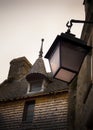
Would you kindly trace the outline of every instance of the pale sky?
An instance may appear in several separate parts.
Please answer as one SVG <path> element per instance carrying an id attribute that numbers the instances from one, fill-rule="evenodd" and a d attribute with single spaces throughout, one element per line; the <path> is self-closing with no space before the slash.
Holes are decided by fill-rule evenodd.
<path id="1" fill-rule="evenodd" d="M 36 60 L 38 57 L 39 52 L 41 44 L 41 39 L 43 38 L 45 39 L 43 48 L 43 52 L 44 52 L 43 56 L 45 56 L 45 55 L 52 44 L 57 35 L 61 33 L 62 32 L 66 32 L 67 29 L 66 24 L 70 19 L 74 19 L 83 20 L 85 19 L 85 14 L 84 9 L 83 0 L 0 0 L 0 83 L 4 81 L 7 78 L 9 70 L 10 65 L 10 61 L 13 59 L 24 56 L 33 64 Z M 74 24 L 72 28 L 72 33 L 76 34 L 77 37 L 80 37 L 82 29 L 82 24 Z M 49 72 L 47 60 L 45 60 L 46 68 Z"/>

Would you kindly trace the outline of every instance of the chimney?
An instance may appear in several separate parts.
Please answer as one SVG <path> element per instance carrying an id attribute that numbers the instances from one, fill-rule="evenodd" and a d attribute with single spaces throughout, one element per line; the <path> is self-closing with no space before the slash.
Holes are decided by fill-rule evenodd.
<path id="1" fill-rule="evenodd" d="M 31 64 L 26 58 L 27 57 L 22 57 L 14 59 L 10 62 L 10 68 L 8 76 L 8 79 L 14 78 L 13 79 L 17 80 L 23 77 L 28 73 L 31 68 L 32 65 Z"/>

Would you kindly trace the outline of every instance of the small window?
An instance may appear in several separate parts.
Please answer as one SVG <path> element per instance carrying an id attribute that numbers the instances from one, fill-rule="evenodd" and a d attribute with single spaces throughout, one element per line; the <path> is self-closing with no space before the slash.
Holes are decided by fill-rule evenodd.
<path id="1" fill-rule="evenodd" d="M 34 81 L 36 82 L 32 82 L 30 85 L 30 92 L 33 91 L 40 91 L 42 87 L 42 81 Z"/>
<path id="2" fill-rule="evenodd" d="M 30 82 L 30 84 L 28 86 L 28 91 L 27 89 L 28 94 L 30 92 L 37 92 L 42 91 L 44 87 L 43 88 L 44 84 L 42 80 L 38 80 Z"/>
<path id="3" fill-rule="evenodd" d="M 23 121 L 32 122 L 33 120 L 34 115 L 35 101 L 30 101 L 32 102 L 26 102 L 24 109 L 23 117 Z"/>

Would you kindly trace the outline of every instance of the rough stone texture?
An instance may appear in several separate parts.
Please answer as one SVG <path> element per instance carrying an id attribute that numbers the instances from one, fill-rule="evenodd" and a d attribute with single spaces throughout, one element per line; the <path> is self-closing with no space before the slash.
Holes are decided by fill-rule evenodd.
<path id="1" fill-rule="evenodd" d="M 0 130 L 13 130 L 11 129 L 15 130 L 19 129 L 22 121 L 23 108 L 24 102 L 20 101 L 15 101 L 17 102 L 11 102 L 1 103 L 0 106 Z"/>
<path id="2" fill-rule="evenodd" d="M 32 65 L 31 64 L 25 57 L 22 57 L 14 59 L 10 62 L 10 68 L 8 76 L 8 79 L 19 79 L 24 77 L 22 76 L 25 76 L 30 70 Z"/>
<path id="3" fill-rule="evenodd" d="M 67 121 L 68 113 L 68 92 L 62 92 L 64 93 L 57 94 L 53 94 L 46 96 L 34 98 L 29 98 L 28 100 L 35 100 L 35 105 L 34 118 L 32 123 L 28 122 L 22 122 L 23 113 L 25 101 L 27 101 L 27 100 L 23 100 L 7 102 L 2 102 L 0 105 L 0 130 L 67 130 L 68 128 L 68 119 Z"/>
<path id="4" fill-rule="evenodd" d="M 68 107 L 68 120 L 69 126 L 68 130 L 75 130 L 75 119 L 76 105 L 76 94 L 77 82 L 77 78 L 75 78 L 75 79 L 69 87 L 69 94 Z"/>
<path id="5" fill-rule="evenodd" d="M 75 130 L 92 130 L 93 128 L 93 59 L 92 55 L 93 53 L 93 49 L 92 51 L 86 58 L 83 64 L 80 72 L 78 78 L 77 90 L 76 99 L 76 117 L 75 126 Z M 88 24 L 85 24 L 83 28 L 82 34 L 81 38 L 87 42 L 87 44 L 93 46 L 93 23 L 92 25 Z M 93 21 L 93 1 L 91 0 L 85 0 L 85 10 L 86 20 Z"/>
<path id="6" fill-rule="evenodd" d="M 85 0 L 85 14 L 86 20 L 93 20 L 91 19 L 91 15 L 93 12 L 93 0 Z"/>

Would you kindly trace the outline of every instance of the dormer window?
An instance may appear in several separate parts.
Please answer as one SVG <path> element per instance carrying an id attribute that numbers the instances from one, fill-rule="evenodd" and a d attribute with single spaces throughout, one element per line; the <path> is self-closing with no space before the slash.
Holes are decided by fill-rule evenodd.
<path id="1" fill-rule="evenodd" d="M 28 86 L 28 93 L 33 92 L 38 92 L 43 91 L 44 87 L 44 80 L 34 80 L 36 81 L 31 81 Z"/>
<path id="2" fill-rule="evenodd" d="M 29 94 L 30 93 L 34 93 L 41 92 L 45 89 L 44 88 L 46 85 L 47 80 L 45 79 L 47 79 L 47 75 L 45 67 L 44 62 L 42 58 L 43 50 L 42 51 L 43 47 L 43 43 L 44 39 L 42 39 L 41 47 L 39 53 L 39 57 L 34 64 L 31 69 L 29 73 L 26 77 L 26 79 L 28 82 L 28 88 L 27 93 Z"/>

